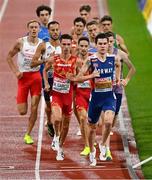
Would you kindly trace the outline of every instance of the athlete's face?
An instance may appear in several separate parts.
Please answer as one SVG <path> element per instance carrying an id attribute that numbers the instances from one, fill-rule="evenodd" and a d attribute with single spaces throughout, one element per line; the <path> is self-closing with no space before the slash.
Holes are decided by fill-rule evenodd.
<path id="1" fill-rule="evenodd" d="M 114 44 L 114 38 L 115 37 L 112 36 L 108 37 L 109 43 L 109 49 L 113 48 Z"/>
<path id="2" fill-rule="evenodd" d="M 110 21 L 104 21 L 102 22 L 100 27 L 102 32 L 105 32 L 112 31 L 112 22 Z"/>
<path id="3" fill-rule="evenodd" d="M 72 46 L 72 40 L 68 39 L 62 39 L 61 43 L 62 53 L 66 55 L 69 54 L 70 54 Z"/>
<path id="4" fill-rule="evenodd" d="M 90 16 L 90 13 L 84 10 L 83 10 L 80 12 L 80 16 L 86 20 L 86 22 L 87 22 Z"/>
<path id="5" fill-rule="evenodd" d="M 108 51 L 108 44 L 109 46 L 107 38 L 102 38 L 104 39 L 100 38 L 97 40 L 97 44 L 96 45 L 98 53 L 102 54 L 103 55 L 107 53 Z"/>
<path id="6" fill-rule="evenodd" d="M 46 10 L 42 10 L 44 11 L 40 11 L 40 16 L 39 14 L 40 21 L 44 26 L 48 26 L 47 25 L 49 21 L 50 16 L 48 11 Z"/>
<path id="7" fill-rule="evenodd" d="M 94 39 L 99 32 L 99 28 L 96 24 L 92 24 L 92 25 L 87 26 L 88 33 L 91 38 Z"/>
<path id="8" fill-rule="evenodd" d="M 74 25 L 74 30 L 75 34 L 80 35 L 83 33 L 85 27 L 83 23 L 81 22 L 76 22 Z"/>
<path id="9" fill-rule="evenodd" d="M 79 53 L 83 56 L 87 55 L 88 51 L 89 45 L 88 41 L 84 40 L 80 41 L 78 45 Z"/>
<path id="10" fill-rule="evenodd" d="M 60 35 L 60 28 L 59 24 L 51 24 L 49 27 L 49 31 L 50 35 L 53 40 L 58 40 Z"/>
<path id="11" fill-rule="evenodd" d="M 37 22 L 33 22 L 29 24 L 28 27 L 29 32 L 29 36 L 33 37 L 37 37 L 38 36 L 39 28 L 39 24 Z"/>

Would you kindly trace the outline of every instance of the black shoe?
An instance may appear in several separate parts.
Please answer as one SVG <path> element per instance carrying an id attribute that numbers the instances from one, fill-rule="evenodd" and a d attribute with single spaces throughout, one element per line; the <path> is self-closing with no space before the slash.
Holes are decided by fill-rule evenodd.
<path id="1" fill-rule="evenodd" d="M 54 131 L 53 124 L 48 124 L 47 122 L 47 126 L 48 134 L 52 137 L 54 137 Z"/>

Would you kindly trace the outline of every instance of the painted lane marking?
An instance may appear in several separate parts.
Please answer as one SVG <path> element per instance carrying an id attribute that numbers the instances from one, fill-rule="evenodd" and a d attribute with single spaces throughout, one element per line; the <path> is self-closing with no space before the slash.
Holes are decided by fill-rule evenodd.
<path id="1" fill-rule="evenodd" d="M 42 139 L 43 131 L 44 117 L 44 113 L 45 103 L 44 96 L 42 96 L 41 106 L 40 119 L 39 129 L 38 136 L 38 140 L 37 153 L 35 167 L 35 174 L 36 180 L 40 180 L 40 159 L 41 155 Z M 49 5 L 50 6 L 52 10 L 50 18 L 50 21 L 52 21 L 54 16 L 55 0 L 50 0 Z"/>
<path id="2" fill-rule="evenodd" d="M 40 116 L 39 128 L 38 135 L 38 139 L 37 152 L 35 166 L 35 174 L 36 180 L 40 180 L 40 173 L 39 175 L 40 163 L 41 152 L 42 140 L 43 132 L 44 116 L 45 102 L 44 97 L 42 94 L 41 101 L 41 105 L 40 109 L 41 107 Z"/>
<path id="3" fill-rule="evenodd" d="M 14 168 L 14 166 L 0 166 L 0 171 L 3 170 L 1 171 L 6 170 L 13 170 Z"/>
<path id="4" fill-rule="evenodd" d="M 8 0 L 4 0 L 2 6 L 0 10 L 0 22 L 1 22 L 6 9 L 8 2 Z"/>

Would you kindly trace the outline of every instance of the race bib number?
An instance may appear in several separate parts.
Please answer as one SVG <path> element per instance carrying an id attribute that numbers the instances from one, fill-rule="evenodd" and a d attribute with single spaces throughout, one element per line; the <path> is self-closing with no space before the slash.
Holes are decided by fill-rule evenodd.
<path id="1" fill-rule="evenodd" d="M 95 92 L 105 92 L 112 91 L 112 82 L 111 77 L 107 77 L 105 78 L 95 78 Z"/>
<path id="2" fill-rule="evenodd" d="M 53 88 L 53 90 L 61 93 L 69 93 L 70 87 L 70 80 L 66 79 L 58 78 L 59 77 L 54 77 Z"/>
<path id="3" fill-rule="evenodd" d="M 25 69 L 29 69 L 30 67 L 31 62 L 32 58 L 24 58 L 23 65 Z"/>
<path id="4" fill-rule="evenodd" d="M 90 81 L 88 80 L 89 81 L 85 81 L 81 83 L 78 83 L 77 86 L 79 88 L 90 88 Z"/>

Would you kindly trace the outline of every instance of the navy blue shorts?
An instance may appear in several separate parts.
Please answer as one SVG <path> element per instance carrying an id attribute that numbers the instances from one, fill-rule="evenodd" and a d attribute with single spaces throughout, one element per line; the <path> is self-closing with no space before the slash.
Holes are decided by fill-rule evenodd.
<path id="1" fill-rule="evenodd" d="M 46 102 L 50 101 L 50 97 L 51 95 L 53 82 L 53 78 L 48 78 L 48 82 L 50 86 L 50 91 L 45 91 L 44 88 L 45 87 L 44 84 L 44 79 L 42 79 L 42 84 L 44 96 L 44 98 Z"/>
<path id="2" fill-rule="evenodd" d="M 122 100 L 122 94 L 115 93 L 116 97 L 116 108 L 115 115 L 118 115 L 120 108 Z"/>
<path id="3" fill-rule="evenodd" d="M 114 112 L 116 111 L 116 98 L 113 92 L 111 93 L 107 96 L 108 95 L 100 97 L 99 96 L 91 98 L 91 100 L 89 104 L 88 117 L 88 122 L 94 124 L 98 122 L 101 112 L 104 111 L 104 112 L 108 110 L 110 110 Z"/>

